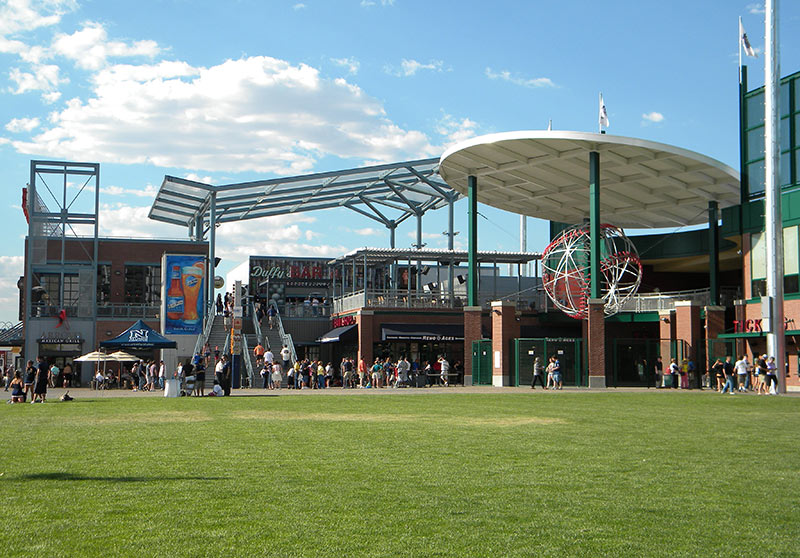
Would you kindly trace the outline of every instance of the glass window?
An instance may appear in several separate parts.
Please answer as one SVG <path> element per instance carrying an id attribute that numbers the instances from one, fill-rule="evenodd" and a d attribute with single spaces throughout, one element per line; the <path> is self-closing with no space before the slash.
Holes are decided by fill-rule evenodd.
<path id="1" fill-rule="evenodd" d="M 784 228 L 783 233 L 784 267 L 784 275 L 795 275 L 800 273 L 798 265 L 798 258 L 800 254 L 798 250 L 798 226 Z"/>
<path id="2" fill-rule="evenodd" d="M 110 302 L 111 282 L 111 264 L 99 264 L 97 271 L 98 274 L 97 279 L 97 303 L 102 304 L 106 304 Z"/>
<path id="3" fill-rule="evenodd" d="M 780 159 L 780 185 L 783 186 L 791 184 L 791 154 L 788 152 L 781 154 Z"/>
<path id="4" fill-rule="evenodd" d="M 765 177 L 764 161 L 762 160 L 747 165 L 749 194 L 752 195 L 764 193 Z"/>
<path id="5" fill-rule="evenodd" d="M 746 136 L 746 144 L 747 148 L 746 153 L 746 160 L 751 161 L 755 159 L 763 158 L 765 153 L 764 136 L 764 126 L 747 131 Z"/>
<path id="6" fill-rule="evenodd" d="M 766 295 L 766 279 L 759 279 L 757 280 L 753 280 L 751 284 L 752 290 L 752 298 L 758 298 Z"/>
<path id="7" fill-rule="evenodd" d="M 791 138 L 790 133 L 790 129 L 789 125 L 790 121 L 789 117 L 785 117 L 780 120 L 780 128 L 779 132 L 780 136 L 780 147 L 781 151 L 785 151 L 790 149 L 790 142 Z"/>
<path id="8" fill-rule="evenodd" d="M 798 282 L 798 275 L 791 276 L 784 276 L 784 293 L 797 293 L 799 285 Z"/>
<path id="9" fill-rule="evenodd" d="M 130 303 L 153 305 L 160 305 L 160 289 L 161 285 L 160 274 L 160 266 L 136 265 L 126 265 L 125 270 L 125 302 Z"/>
<path id="10" fill-rule="evenodd" d="M 749 128 L 763 123 L 764 115 L 764 95 L 762 91 L 761 93 L 746 98 L 745 102 L 746 110 L 746 127 Z"/>
<path id="11" fill-rule="evenodd" d="M 79 301 L 79 292 L 80 288 L 79 281 L 79 276 L 76 274 L 64 275 L 64 306 L 76 306 Z"/>
<path id="12" fill-rule="evenodd" d="M 790 110 L 790 105 L 789 101 L 790 97 L 790 87 L 789 82 L 785 82 L 779 86 L 779 103 L 780 117 L 785 116 L 789 114 Z"/>
<path id="13" fill-rule="evenodd" d="M 59 287 L 60 279 L 60 274 L 39 274 L 39 286 L 43 287 L 44 289 L 39 298 L 42 303 L 53 306 L 60 306 L 60 291 Z M 33 301 L 36 301 L 36 297 L 34 297 Z"/>
<path id="14" fill-rule="evenodd" d="M 751 259 L 751 280 L 766 278 L 766 238 L 764 233 L 753 233 L 751 236 L 751 247 L 750 251 Z"/>

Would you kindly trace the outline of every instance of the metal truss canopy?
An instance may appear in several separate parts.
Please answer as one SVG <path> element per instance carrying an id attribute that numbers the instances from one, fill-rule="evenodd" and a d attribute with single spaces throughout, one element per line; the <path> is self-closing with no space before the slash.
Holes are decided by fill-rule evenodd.
<path id="1" fill-rule="evenodd" d="M 348 253 L 330 261 L 328 265 L 337 265 L 354 262 L 361 265 L 366 257 L 367 264 L 385 264 L 410 260 L 424 262 L 434 262 L 455 263 L 466 262 L 468 258 L 468 252 L 464 251 L 425 249 L 417 250 L 399 249 L 369 248 L 365 247 Z M 541 253 L 531 252 L 482 251 L 478 253 L 478 261 L 482 263 L 511 264 L 524 264 L 541 259 Z"/>
<path id="2" fill-rule="evenodd" d="M 204 233 L 195 229 L 201 222 L 204 229 L 210 221 L 210 209 L 213 202 L 216 209 L 216 223 L 232 222 L 271 216 L 343 207 L 350 209 L 381 223 L 392 230 L 399 224 L 411 216 L 421 217 L 427 210 L 441 208 L 458 199 L 461 195 L 444 183 L 438 175 L 438 158 L 403 162 L 313 174 L 216 186 L 166 175 L 149 213 L 150 219 L 195 228 L 194 236 L 200 240 Z M 389 216 L 399 211 L 400 216 Z"/>

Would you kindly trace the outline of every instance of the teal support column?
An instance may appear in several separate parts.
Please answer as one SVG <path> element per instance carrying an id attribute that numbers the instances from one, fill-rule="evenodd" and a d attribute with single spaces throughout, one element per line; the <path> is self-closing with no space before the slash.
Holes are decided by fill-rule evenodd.
<path id="1" fill-rule="evenodd" d="M 468 176 L 468 294 L 468 306 L 478 306 L 478 268 L 477 253 L 478 249 L 477 228 L 477 177 L 473 176 Z"/>
<path id="2" fill-rule="evenodd" d="M 600 263 L 601 257 L 600 246 L 600 166 L 599 153 L 594 151 L 589 153 L 589 189 L 590 211 L 590 298 L 595 299 L 601 299 Z"/>
<path id="3" fill-rule="evenodd" d="M 720 302 L 719 297 L 719 246 L 718 223 L 718 203 L 715 201 L 709 201 L 708 206 L 709 232 L 709 269 L 710 303 L 711 306 L 718 306 Z"/>

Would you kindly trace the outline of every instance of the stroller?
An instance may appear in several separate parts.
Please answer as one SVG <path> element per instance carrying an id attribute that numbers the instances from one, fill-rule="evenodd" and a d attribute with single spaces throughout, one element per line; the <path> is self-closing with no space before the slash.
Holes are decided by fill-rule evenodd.
<path id="1" fill-rule="evenodd" d="M 182 376 L 182 380 L 181 391 L 180 390 L 181 397 L 186 396 L 191 396 L 194 391 L 195 381 L 196 377 L 194 374 L 189 376 Z"/>

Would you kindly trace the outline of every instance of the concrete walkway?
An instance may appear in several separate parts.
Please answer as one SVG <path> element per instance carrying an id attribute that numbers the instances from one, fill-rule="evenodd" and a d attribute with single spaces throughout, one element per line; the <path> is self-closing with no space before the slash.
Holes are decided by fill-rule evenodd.
<path id="1" fill-rule="evenodd" d="M 696 390 L 663 389 L 630 387 L 610 388 L 603 390 L 593 390 L 583 387 L 566 387 L 560 391 L 546 391 L 538 387 L 533 391 L 529 386 L 515 387 L 472 386 L 452 386 L 450 387 L 357 389 L 344 389 L 337 387 L 320 390 L 288 390 L 240 389 L 232 391 L 232 397 L 290 396 L 297 397 L 320 396 L 377 396 L 389 394 L 396 395 L 453 394 L 492 394 L 515 393 L 539 394 L 557 397 L 559 393 L 619 393 L 623 392 L 638 393 L 648 392 L 672 396 L 688 393 L 714 395 L 721 395 L 710 389 Z M 163 391 L 145 392 L 118 389 L 104 390 L 95 390 L 88 388 L 69 388 L 70 397 L 83 399 L 92 398 L 147 397 L 163 397 Z M 62 388 L 49 388 L 47 395 L 47 401 L 57 401 L 66 390 Z M 10 399 L 10 391 L 2 392 L 5 400 Z M 800 397 L 800 393 L 792 392 L 785 396 Z M 746 394 L 737 393 L 736 395 L 756 396 L 750 392 Z"/>

